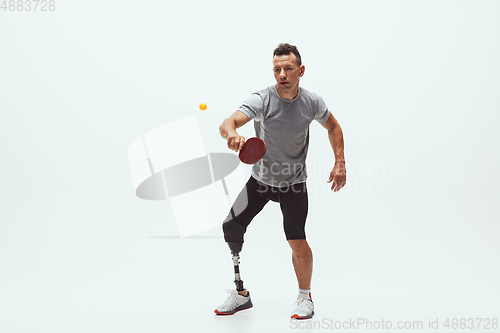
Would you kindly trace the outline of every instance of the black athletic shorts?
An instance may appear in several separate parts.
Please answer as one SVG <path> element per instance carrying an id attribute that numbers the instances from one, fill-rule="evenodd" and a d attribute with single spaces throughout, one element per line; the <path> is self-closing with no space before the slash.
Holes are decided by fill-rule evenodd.
<path id="1" fill-rule="evenodd" d="M 285 187 L 274 187 L 261 183 L 251 176 L 245 186 L 236 199 L 228 215 L 223 224 L 225 242 L 243 243 L 243 237 L 247 227 L 255 216 L 258 214 L 269 201 L 279 202 L 283 215 L 283 227 L 287 240 L 296 239 L 305 239 L 305 226 L 308 209 L 308 198 L 306 184 L 305 182 L 295 184 Z"/>

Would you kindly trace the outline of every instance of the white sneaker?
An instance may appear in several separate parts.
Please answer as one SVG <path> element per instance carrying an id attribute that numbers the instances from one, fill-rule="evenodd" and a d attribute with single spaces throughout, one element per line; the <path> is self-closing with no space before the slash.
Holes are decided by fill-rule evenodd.
<path id="1" fill-rule="evenodd" d="M 314 305 L 312 300 L 310 299 L 300 298 L 299 296 L 296 301 L 296 307 L 291 317 L 291 318 L 300 319 L 309 319 L 313 317 L 314 313 Z"/>
<path id="2" fill-rule="evenodd" d="M 217 307 L 214 312 L 219 315 L 231 315 L 239 311 L 253 307 L 250 296 L 250 294 L 247 290 L 247 296 L 240 295 L 237 290 L 225 290 L 230 293 L 230 294 L 224 303 Z"/>

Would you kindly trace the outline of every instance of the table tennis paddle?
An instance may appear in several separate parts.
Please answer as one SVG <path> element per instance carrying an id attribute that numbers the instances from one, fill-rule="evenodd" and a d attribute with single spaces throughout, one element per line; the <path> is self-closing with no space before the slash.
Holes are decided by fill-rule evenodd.
<path id="1" fill-rule="evenodd" d="M 260 160 L 264 155 L 266 151 L 266 144 L 262 139 L 255 137 L 247 139 L 239 153 L 239 157 L 241 161 L 246 164 L 254 164 Z"/>

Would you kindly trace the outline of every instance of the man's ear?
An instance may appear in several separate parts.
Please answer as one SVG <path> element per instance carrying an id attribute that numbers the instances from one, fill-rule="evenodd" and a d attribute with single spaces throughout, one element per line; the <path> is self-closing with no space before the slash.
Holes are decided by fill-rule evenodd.
<path id="1" fill-rule="evenodd" d="M 304 75 L 305 71 L 305 67 L 306 66 L 302 65 L 300 67 L 300 77 L 302 77 Z"/>

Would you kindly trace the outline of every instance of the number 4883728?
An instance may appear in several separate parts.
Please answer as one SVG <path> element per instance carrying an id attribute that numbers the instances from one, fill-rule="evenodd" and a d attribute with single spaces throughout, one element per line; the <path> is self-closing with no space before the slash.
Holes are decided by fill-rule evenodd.
<path id="1" fill-rule="evenodd" d="M 4 0 L 0 6 L 0 10 L 2 9 L 5 11 L 53 11 L 56 9 L 54 0 L 49 1 L 43 0 Z"/>

